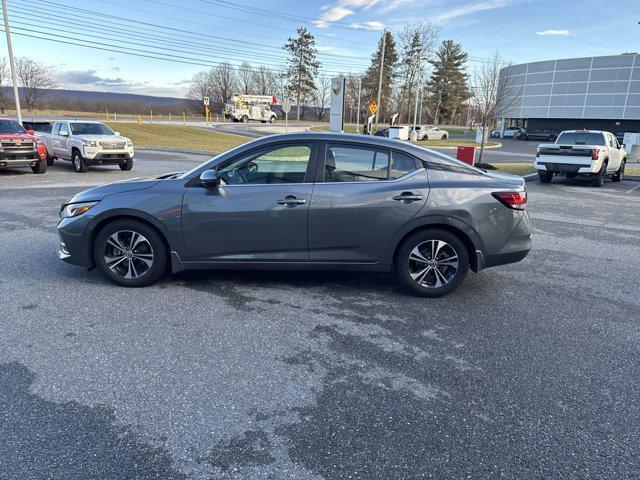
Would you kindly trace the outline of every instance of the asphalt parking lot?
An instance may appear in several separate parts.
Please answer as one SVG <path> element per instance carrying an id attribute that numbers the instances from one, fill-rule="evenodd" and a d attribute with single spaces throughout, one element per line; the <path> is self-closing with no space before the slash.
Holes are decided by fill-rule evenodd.
<path id="1" fill-rule="evenodd" d="M 67 162 L 55 165 L 46 175 L 0 173 L 0 277 L 2 321 L 0 349 L 0 477 L 4 479 L 261 479 L 638 478 L 640 471 L 640 182 L 625 181 L 596 189 L 579 180 L 529 184 L 529 209 L 535 233 L 533 251 L 523 262 L 470 275 L 458 293 L 431 301 L 405 295 L 388 274 L 313 272 L 204 272 L 179 274 L 143 290 L 114 287 L 97 272 L 66 265 L 57 259 L 56 215 L 62 201 L 86 187 L 124 178 L 187 169 L 205 158 L 183 154 L 139 152 L 133 172 L 106 167 L 75 175 Z"/>

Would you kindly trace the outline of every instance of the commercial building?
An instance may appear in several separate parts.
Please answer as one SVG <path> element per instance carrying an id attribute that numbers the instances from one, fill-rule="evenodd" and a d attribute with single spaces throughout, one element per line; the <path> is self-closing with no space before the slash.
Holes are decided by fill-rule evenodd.
<path id="1" fill-rule="evenodd" d="M 524 127 L 528 129 L 546 128 L 567 129 L 600 129 L 613 132 L 640 131 L 640 54 L 629 53 L 621 55 L 551 60 L 509 66 L 500 72 L 505 86 L 501 101 L 506 110 L 503 114 L 505 127 Z"/>

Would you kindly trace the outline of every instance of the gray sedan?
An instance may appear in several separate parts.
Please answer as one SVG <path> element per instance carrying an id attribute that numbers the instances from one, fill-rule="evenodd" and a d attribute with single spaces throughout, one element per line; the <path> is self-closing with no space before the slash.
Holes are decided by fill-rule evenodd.
<path id="1" fill-rule="evenodd" d="M 153 284 L 168 271 L 175 272 L 191 269 L 281 268 L 294 269 L 341 269 L 395 272 L 401 283 L 413 293 L 429 297 L 442 296 L 458 288 L 468 272 L 522 260 L 530 250 L 531 227 L 525 208 L 527 195 L 522 177 L 485 172 L 433 151 L 415 145 L 369 136 L 320 133 L 302 133 L 261 138 L 219 155 L 188 172 L 107 185 L 81 192 L 63 204 L 59 226 L 61 259 L 72 264 L 99 269 L 116 284 L 137 287 Z"/>

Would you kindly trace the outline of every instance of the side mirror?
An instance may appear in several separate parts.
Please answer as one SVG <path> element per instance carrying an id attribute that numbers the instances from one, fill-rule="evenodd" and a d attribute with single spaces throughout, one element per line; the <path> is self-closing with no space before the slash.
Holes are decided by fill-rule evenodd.
<path id="1" fill-rule="evenodd" d="M 118 131 L 114 132 L 115 137 L 116 136 L 120 136 L 120 132 L 116 132 Z"/>
<path id="2" fill-rule="evenodd" d="M 60 131 L 59 134 L 61 136 L 69 136 L 69 133 L 66 131 Z"/>
<path id="3" fill-rule="evenodd" d="M 32 135 L 36 134 L 35 133 L 35 131 L 33 130 L 27 130 L 27 134 Z"/>
<path id="4" fill-rule="evenodd" d="M 207 188 L 214 188 L 220 186 L 220 179 L 217 174 L 216 170 L 206 170 L 199 177 L 201 185 Z"/>

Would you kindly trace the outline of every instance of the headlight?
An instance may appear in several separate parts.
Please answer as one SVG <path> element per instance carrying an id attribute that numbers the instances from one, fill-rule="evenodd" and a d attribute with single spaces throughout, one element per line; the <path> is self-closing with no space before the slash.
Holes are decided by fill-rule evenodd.
<path id="1" fill-rule="evenodd" d="M 97 147 L 97 143 L 96 141 L 88 140 L 84 140 L 83 142 L 85 146 L 92 147 Z"/>
<path id="2" fill-rule="evenodd" d="M 61 210 L 60 214 L 61 218 L 69 218 L 78 216 L 83 214 L 89 210 L 99 202 L 85 202 L 83 203 L 79 203 L 64 205 Z"/>
<path id="3" fill-rule="evenodd" d="M 130 140 L 129 139 L 126 143 L 127 147 L 133 147 L 133 142 Z"/>

